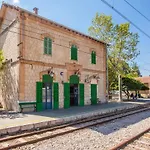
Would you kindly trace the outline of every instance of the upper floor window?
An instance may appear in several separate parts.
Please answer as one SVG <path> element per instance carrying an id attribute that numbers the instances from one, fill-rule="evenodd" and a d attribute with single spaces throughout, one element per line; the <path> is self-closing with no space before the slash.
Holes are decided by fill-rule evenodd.
<path id="1" fill-rule="evenodd" d="M 52 41 L 49 37 L 45 37 L 44 40 L 44 54 L 48 54 L 51 55 L 52 53 Z"/>
<path id="2" fill-rule="evenodd" d="M 78 60 L 78 49 L 76 45 L 72 45 L 71 48 L 71 60 Z"/>
<path id="3" fill-rule="evenodd" d="M 96 64 L 96 53 L 97 52 L 93 51 L 91 53 L 91 64 Z"/>

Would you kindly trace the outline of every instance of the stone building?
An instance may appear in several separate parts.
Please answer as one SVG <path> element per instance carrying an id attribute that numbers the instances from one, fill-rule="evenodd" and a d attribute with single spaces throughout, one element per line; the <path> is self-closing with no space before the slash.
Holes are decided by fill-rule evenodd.
<path id="1" fill-rule="evenodd" d="M 149 90 L 144 90 L 140 91 L 140 93 L 143 97 L 148 98 L 150 98 L 150 80 L 150 76 L 145 76 L 141 77 L 138 77 L 135 79 L 141 82 L 146 85 L 149 89 Z"/>
<path id="2" fill-rule="evenodd" d="M 98 40 L 50 20 L 42 17 L 38 15 L 38 9 L 34 7 L 34 12 L 30 12 L 19 7 L 3 3 L 0 12 L 0 49 L 2 49 L 8 67 L 9 77 L 5 77 L 8 87 L 11 85 L 11 89 L 1 96 L 1 100 L 5 108 L 6 102 L 9 109 L 16 109 L 17 102 L 29 102 L 36 101 L 37 105 L 37 110 L 65 108 L 72 106 L 80 106 L 106 102 L 106 43 Z M 4 90 L 0 91 L 4 93 Z"/>

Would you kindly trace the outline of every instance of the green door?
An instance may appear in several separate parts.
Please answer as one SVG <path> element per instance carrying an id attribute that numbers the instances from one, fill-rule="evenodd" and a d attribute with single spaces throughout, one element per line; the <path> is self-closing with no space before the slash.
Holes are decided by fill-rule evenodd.
<path id="1" fill-rule="evenodd" d="M 36 104 L 37 102 L 36 107 L 37 111 L 42 111 L 43 110 L 42 99 L 42 91 L 43 83 L 41 82 L 36 82 Z"/>
<path id="2" fill-rule="evenodd" d="M 92 106 L 93 104 L 97 104 L 97 85 L 95 84 L 91 84 L 91 102 Z"/>
<path id="3" fill-rule="evenodd" d="M 58 109 L 59 107 L 59 88 L 58 83 L 54 83 L 53 86 L 53 96 L 54 100 L 53 103 L 53 107 L 54 109 Z"/>
<path id="4" fill-rule="evenodd" d="M 84 84 L 80 83 L 79 85 L 79 89 L 80 99 L 79 105 L 82 106 L 84 106 Z"/>
<path id="5" fill-rule="evenodd" d="M 68 83 L 64 83 L 64 108 L 69 108 L 70 106 L 70 84 Z"/>

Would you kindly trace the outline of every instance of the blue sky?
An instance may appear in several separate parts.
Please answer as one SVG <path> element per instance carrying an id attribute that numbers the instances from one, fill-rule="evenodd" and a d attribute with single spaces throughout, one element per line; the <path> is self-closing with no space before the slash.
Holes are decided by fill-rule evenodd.
<path id="1" fill-rule="evenodd" d="M 101 0 L 5 0 L 5 2 L 7 2 L 11 4 L 17 5 L 30 11 L 35 7 L 39 7 L 39 15 L 50 19 L 57 22 L 84 33 L 88 34 L 88 28 L 91 24 L 92 18 L 95 16 L 96 12 L 103 13 L 107 15 L 112 15 L 113 21 L 115 23 L 121 23 L 128 22 L 125 20 L 110 8 L 104 4 Z M 137 47 L 140 51 L 140 55 L 137 57 L 136 61 L 138 64 L 140 68 L 140 70 L 143 76 L 147 76 L 150 75 L 150 49 L 149 47 L 150 39 L 141 33 L 141 32 L 131 25 L 131 31 L 136 32 L 138 32 L 139 36 L 140 36 L 139 41 L 140 41 Z M 142 17 L 134 10 L 122 0 L 105 0 L 108 2 L 112 5 L 131 20 L 138 26 L 148 34 L 150 35 L 150 24 L 147 20 Z M 150 0 L 126 0 L 128 1 L 135 7 L 139 10 L 146 16 L 149 18 L 150 10 L 149 8 L 150 4 Z M 2 0 L 0 0 L 1 3 Z"/>

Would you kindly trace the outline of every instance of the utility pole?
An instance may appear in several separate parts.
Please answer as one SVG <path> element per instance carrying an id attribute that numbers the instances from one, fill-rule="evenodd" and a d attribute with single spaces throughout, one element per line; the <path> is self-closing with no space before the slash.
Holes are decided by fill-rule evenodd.
<path id="1" fill-rule="evenodd" d="M 121 103 L 122 99 L 122 78 L 120 74 L 118 76 L 118 80 L 119 92 L 119 100 Z"/>
<path id="2" fill-rule="evenodd" d="M 106 46 L 106 97 L 107 95 L 106 99 L 107 103 L 109 99 L 109 86 L 108 73 L 108 54 L 107 43 Z"/>

